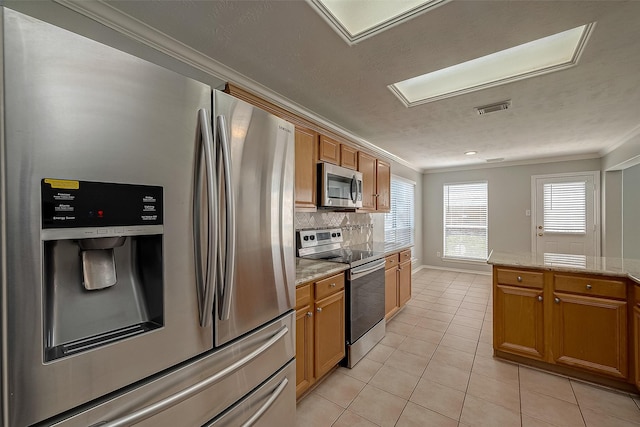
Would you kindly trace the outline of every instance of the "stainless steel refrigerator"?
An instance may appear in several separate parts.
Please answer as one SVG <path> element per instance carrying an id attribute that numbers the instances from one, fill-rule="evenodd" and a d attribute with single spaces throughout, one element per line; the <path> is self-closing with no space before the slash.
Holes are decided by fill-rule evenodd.
<path id="1" fill-rule="evenodd" d="M 295 414 L 295 380 L 293 194 L 293 129 L 290 124 L 196 81 L 101 44 L 3 7 L 2 13 L 2 131 L 0 137 L 0 269 L 2 316 L 2 425 L 118 426 L 293 425 Z"/>

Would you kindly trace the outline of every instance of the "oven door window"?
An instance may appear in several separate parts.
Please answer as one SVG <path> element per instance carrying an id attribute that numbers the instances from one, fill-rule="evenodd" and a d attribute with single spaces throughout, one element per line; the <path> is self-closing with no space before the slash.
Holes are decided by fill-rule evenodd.
<path id="1" fill-rule="evenodd" d="M 384 299 L 385 286 L 384 267 L 352 281 L 351 281 L 347 289 L 348 307 L 349 312 L 348 316 L 347 339 L 348 344 L 352 344 L 380 321 L 384 318 Z"/>

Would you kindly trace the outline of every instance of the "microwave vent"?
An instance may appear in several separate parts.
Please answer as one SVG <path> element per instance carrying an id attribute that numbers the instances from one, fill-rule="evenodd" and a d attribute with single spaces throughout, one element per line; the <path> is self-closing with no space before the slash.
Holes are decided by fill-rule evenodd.
<path id="1" fill-rule="evenodd" d="M 495 112 L 509 109 L 511 106 L 511 100 L 507 100 L 501 102 L 483 106 L 475 107 L 476 110 L 479 115 L 482 115 Z"/>

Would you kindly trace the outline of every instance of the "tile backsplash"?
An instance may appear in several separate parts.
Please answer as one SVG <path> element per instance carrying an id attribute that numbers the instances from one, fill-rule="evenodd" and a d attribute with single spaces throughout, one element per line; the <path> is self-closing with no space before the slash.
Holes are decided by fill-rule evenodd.
<path id="1" fill-rule="evenodd" d="M 343 243 L 345 246 L 372 242 L 374 239 L 374 214 L 360 213 L 336 212 L 315 212 L 311 213 L 303 212 L 297 212 L 295 215 L 295 226 L 296 230 L 329 228 L 341 228 L 343 233 Z"/>

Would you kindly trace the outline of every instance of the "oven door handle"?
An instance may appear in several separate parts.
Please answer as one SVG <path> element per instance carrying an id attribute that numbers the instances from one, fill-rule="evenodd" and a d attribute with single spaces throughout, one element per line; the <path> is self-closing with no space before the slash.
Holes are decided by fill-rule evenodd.
<path id="1" fill-rule="evenodd" d="M 359 267 L 352 268 L 350 272 L 351 274 L 351 280 L 357 279 L 367 275 L 377 270 L 384 268 L 386 261 L 387 260 L 383 259 L 378 262 L 374 263 L 369 263 Z"/>

